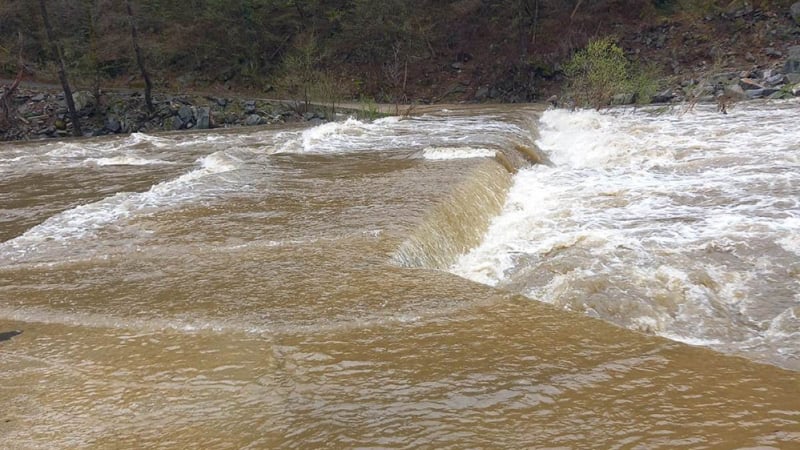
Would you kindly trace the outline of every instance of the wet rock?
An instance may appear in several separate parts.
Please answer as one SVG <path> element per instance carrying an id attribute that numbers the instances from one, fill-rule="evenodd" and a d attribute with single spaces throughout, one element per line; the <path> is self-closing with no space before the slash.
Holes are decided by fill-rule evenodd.
<path id="1" fill-rule="evenodd" d="M 244 113 L 252 115 L 256 112 L 256 102 L 254 101 L 248 101 L 244 103 Z"/>
<path id="2" fill-rule="evenodd" d="M 183 128 L 184 127 L 184 123 L 180 117 L 178 116 L 173 116 L 171 125 L 173 130 L 179 130 Z"/>
<path id="3" fill-rule="evenodd" d="M 464 63 L 460 62 L 455 62 L 450 65 L 450 66 L 452 69 L 460 71 L 461 70 L 464 68 Z"/>
<path id="4" fill-rule="evenodd" d="M 19 330 L 14 330 L 12 331 L 4 332 L 0 332 L 0 342 L 7 341 L 23 333 Z"/>
<path id="5" fill-rule="evenodd" d="M 43 93 L 41 93 L 36 95 L 31 98 L 31 101 L 36 102 L 41 102 L 45 100 L 47 98 L 45 94 Z"/>

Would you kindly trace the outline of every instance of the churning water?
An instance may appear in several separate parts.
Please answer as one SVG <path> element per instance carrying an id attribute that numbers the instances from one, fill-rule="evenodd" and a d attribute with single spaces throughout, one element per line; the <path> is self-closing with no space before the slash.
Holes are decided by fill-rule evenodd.
<path id="1" fill-rule="evenodd" d="M 483 243 L 460 259 L 453 272 L 481 282 L 521 292 L 530 297 L 604 319 L 629 328 L 744 355 L 800 370 L 800 130 L 797 126 L 798 104 L 793 102 L 767 106 L 746 105 L 725 116 L 705 108 L 688 114 L 618 111 L 608 113 L 549 111 L 543 115 L 538 143 L 555 165 L 526 168 L 516 179 L 503 213 L 497 217 Z"/>
<path id="2" fill-rule="evenodd" d="M 800 441 L 799 312 L 800 298 L 800 133 L 796 125 L 797 102 L 741 105 L 725 116 L 699 108 L 689 113 L 648 111 L 572 112 L 503 106 L 441 110 L 410 119 L 347 120 L 309 128 L 283 127 L 5 145 L 0 151 L 0 441 L 5 448 L 641 448 L 784 447 Z"/>

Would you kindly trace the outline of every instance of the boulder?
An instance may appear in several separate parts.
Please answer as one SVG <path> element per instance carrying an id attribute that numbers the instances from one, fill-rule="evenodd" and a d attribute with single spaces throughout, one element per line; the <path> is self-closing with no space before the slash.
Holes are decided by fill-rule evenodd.
<path id="1" fill-rule="evenodd" d="M 614 105 L 627 105 L 635 103 L 635 95 L 633 94 L 621 93 L 623 94 L 617 94 L 612 97 L 611 103 Z"/>
<path id="2" fill-rule="evenodd" d="M 654 103 L 667 103 L 671 101 L 675 98 L 675 93 L 671 89 L 667 89 L 663 91 L 658 93 L 657 93 L 652 97 L 651 101 Z"/>
<path id="3" fill-rule="evenodd" d="M 750 78 L 740 78 L 739 84 L 745 91 L 750 90 L 755 90 L 762 89 L 766 87 L 759 83 L 755 80 Z"/>
<path id="4" fill-rule="evenodd" d="M 179 108 L 178 112 L 178 116 L 183 123 L 184 124 L 189 124 L 192 120 L 194 116 L 191 106 L 185 105 Z"/>
<path id="5" fill-rule="evenodd" d="M 724 72 L 715 74 L 709 77 L 708 83 L 712 85 L 726 85 L 734 81 L 739 79 L 740 77 L 738 72 Z"/>
<path id="6" fill-rule="evenodd" d="M 244 113 L 247 114 L 254 114 L 256 111 L 256 102 L 254 101 L 248 101 L 244 103 Z"/>
<path id="7" fill-rule="evenodd" d="M 776 74 L 765 78 L 763 84 L 768 87 L 772 87 L 780 85 L 786 83 L 786 76 L 783 74 Z"/>
<path id="8" fill-rule="evenodd" d="M 172 129 L 175 130 L 179 130 L 183 128 L 184 127 L 184 123 L 180 117 L 178 116 L 173 116 L 172 119 Z"/>
<path id="9" fill-rule="evenodd" d="M 113 116 L 109 116 L 105 122 L 104 129 L 112 133 L 118 133 L 122 130 L 122 126 L 120 122 L 117 118 Z"/>
<path id="10" fill-rule="evenodd" d="M 258 125 L 262 123 L 262 119 L 259 115 L 255 114 L 249 114 L 245 120 L 245 125 L 249 126 L 253 126 Z"/>
<path id="11" fill-rule="evenodd" d="M 788 83 L 795 84 L 800 83 L 800 73 L 787 73 L 786 76 Z"/>
<path id="12" fill-rule="evenodd" d="M 487 87 L 480 87 L 476 92 L 474 98 L 477 101 L 483 101 L 489 98 L 490 92 L 489 88 Z"/>
<path id="13" fill-rule="evenodd" d="M 747 98 L 747 94 L 742 88 L 742 87 L 737 84 L 731 84 L 724 87 L 724 94 L 736 100 L 741 100 Z"/>
<path id="14" fill-rule="evenodd" d="M 76 111 L 80 111 L 86 108 L 95 104 L 95 100 L 93 95 L 87 91 L 77 91 L 72 96 Z"/>
<path id="15" fill-rule="evenodd" d="M 800 46 L 794 46 L 789 49 L 789 55 L 785 63 L 784 68 L 784 72 L 788 74 L 791 73 L 800 73 Z"/>
<path id="16" fill-rule="evenodd" d="M 790 6 L 790 14 L 791 16 L 794 20 L 796 24 L 800 25 L 800 2 L 796 2 Z"/>
<path id="17" fill-rule="evenodd" d="M 206 129 L 210 128 L 211 122 L 211 111 L 209 107 L 199 107 L 196 112 L 196 124 L 197 129 Z"/>
<path id="18" fill-rule="evenodd" d="M 764 51 L 767 56 L 775 58 L 779 58 L 783 56 L 783 53 L 771 47 L 767 47 Z"/>

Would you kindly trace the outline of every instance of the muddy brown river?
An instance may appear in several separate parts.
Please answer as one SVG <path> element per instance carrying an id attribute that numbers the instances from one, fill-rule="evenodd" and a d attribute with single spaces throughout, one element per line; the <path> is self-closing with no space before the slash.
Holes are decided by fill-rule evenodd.
<path id="1" fill-rule="evenodd" d="M 545 111 L 531 107 L 443 109 L 410 119 L 344 120 L 311 128 L 284 127 L 0 145 L 0 447 L 12 449 L 93 448 L 298 448 L 551 448 L 555 449 L 800 448 L 800 133 L 795 125 L 800 103 L 742 105 L 724 117 L 699 105 L 696 111 Z"/>

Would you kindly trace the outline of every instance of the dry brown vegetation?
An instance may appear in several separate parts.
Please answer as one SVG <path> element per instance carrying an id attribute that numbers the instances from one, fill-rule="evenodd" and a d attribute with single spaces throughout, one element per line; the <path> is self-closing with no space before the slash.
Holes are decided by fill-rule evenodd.
<path id="1" fill-rule="evenodd" d="M 630 59 L 649 63 L 664 75 L 684 75 L 708 69 L 716 58 L 728 64 L 770 64 L 770 56 L 763 51 L 767 47 L 784 48 L 800 41 L 800 30 L 787 16 L 790 0 L 763 1 L 659 0 L 626 1 L 616 0 L 415 0 L 196 0 L 181 2 L 161 0 L 131 0 L 144 58 L 157 89 L 187 89 L 254 91 L 305 96 L 313 94 L 308 86 L 324 79 L 326 96 L 334 98 L 365 96 L 387 102 L 488 99 L 518 101 L 541 100 L 560 90 L 566 60 L 595 37 L 614 36 Z M 125 0 L 46 0 L 71 78 L 84 88 L 94 84 L 143 87 L 131 40 Z M 40 13 L 30 0 L 5 0 L 0 3 L 0 76 L 13 77 L 18 71 L 17 33 L 24 33 L 23 54 L 39 80 L 54 80 L 57 69 L 48 52 Z"/>

